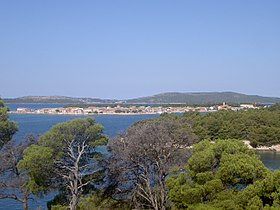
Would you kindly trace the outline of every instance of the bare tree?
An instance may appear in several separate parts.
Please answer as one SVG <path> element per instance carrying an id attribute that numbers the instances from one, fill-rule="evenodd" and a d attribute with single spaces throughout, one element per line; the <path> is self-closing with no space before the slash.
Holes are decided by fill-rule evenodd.
<path id="1" fill-rule="evenodd" d="M 77 208 L 78 200 L 83 190 L 83 187 L 89 184 L 91 181 L 83 181 L 83 179 L 85 172 L 89 167 L 90 165 L 86 159 L 88 159 L 88 155 L 87 157 L 89 147 L 86 142 L 86 140 L 80 142 L 73 139 L 69 141 L 65 139 L 64 142 L 66 143 L 65 152 L 63 156 L 60 160 L 56 161 L 55 173 L 57 173 L 61 178 L 65 180 L 65 184 L 70 192 L 70 202 L 69 206 L 70 210 L 74 210 Z"/>
<path id="2" fill-rule="evenodd" d="M 26 147 L 35 141 L 35 138 L 32 136 L 27 136 L 21 143 L 17 144 L 11 141 L 6 144 L 2 149 L 0 153 L 0 199 L 13 199 L 18 201 L 22 203 L 22 206 L 24 210 L 28 209 L 27 201 L 30 193 L 27 187 L 28 177 L 24 176 L 26 175 L 18 169 L 18 163 L 23 157 L 23 152 Z"/>
<path id="3" fill-rule="evenodd" d="M 95 147 L 99 145 L 104 145 L 107 141 L 107 137 L 103 135 L 103 126 L 97 124 L 93 118 L 86 118 L 82 119 L 76 119 L 55 125 L 48 131 L 39 137 L 37 144 L 31 146 L 25 150 L 24 158 L 20 163 L 21 167 L 25 169 L 34 188 L 47 190 L 57 188 L 55 189 L 60 189 L 67 194 L 69 202 L 69 208 L 73 210 L 77 209 L 77 205 L 84 186 L 94 180 L 84 181 L 89 177 L 94 175 L 96 163 L 97 162 L 93 155 L 96 154 Z"/>
<path id="4" fill-rule="evenodd" d="M 188 146 L 196 142 L 197 138 L 191 131 L 190 124 L 185 117 L 184 119 L 170 115 L 150 120 L 137 123 L 129 128 L 123 135 L 110 142 L 109 147 L 112 153 L 110 162 L 112 163 L 110 168 L 112 180 L 115 180 L 116 187 L 119 192 L 130 196 L 135 206 L 139 208 L 151 208 L 157 210 L 164 210 L 166 207 L 166 196 L 165 179 L 172 167 L 179 166 L 186 161 L 188 154 Z"/>

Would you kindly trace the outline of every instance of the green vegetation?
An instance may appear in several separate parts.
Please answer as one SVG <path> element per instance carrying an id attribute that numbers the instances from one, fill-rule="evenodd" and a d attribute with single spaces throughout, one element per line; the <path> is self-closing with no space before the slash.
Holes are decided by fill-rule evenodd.
<path id="1" fill-rule="evenodd" d="M 54 209 L 88 210 L 103 209 L 148 209 L 163 210 L 167 209 L 212 210 L 269 210 L 280 209 L 280 171 L 271 171 L 265 167 L 256 154 L 254 150 L 248 148 L 241 140 L 249 140 L 253 146 L 279 144 L 280 140 L 280 105 L 276 104 L 268 108 L 244 111 L 221 111 L 204 114 L 196 112 L 188 112 L 181 115 L 169 114 L 163 114 L 159 117 L 134 123 L 125 132 L 109 142 L 108 147 L 109 155 L 104 155 L 95 151 L 96 146 L 107 144 L 107 138 L 103 134 L 103 127 L 95 122 L 93 118 L 76 119 L 63 123 L 57 124 L 39 138 L 37 142 L 30 145 L 17 147 L 13 145 L 3 147 L 0 164 L 7 167 L 2 170 L 3 174 L 7 174 L 7 170 L 11 168 L 17 173 L 13 176 L 23 181 L 11 182 L 15 188 L 23 191 L 24 209 L 27 209 L 27 199 L 30 193 L 37 194 L 57 188 L 60 192 L 53 201 L 49 203 L 49 208 Z M 19 151 L 16 164 L 11 165 L 10 156 L 15 151 Z M 3 193 L 2 198 L 12 198 Z"/>
<path id="2" fill-rule="evenodd" d="M 72 210 L 76 209 L 80 197 L 84 187 L 90 184 L 95 174 L 99 171 L 96 167 L 95 157 L 101 157 L 95 151 L 96 146 L 106 144 L 107 139 L 103 134 L 103 127 L 95 122 L 93 118 L 85 118 L 83 119 L 75 119 L 68 122 L 57 124 L 39 138 L 37 143 L 30 146 L 25 150 L 23 158 L 18 165 L 21 170 L 26 172 L 29 179 L 27 185 L 30 191 L 35 193 L 49 190 L 54 188 L 63 190 L 68 195 L 67 200 L 69 204 L 69 208 Z"/>
<path id="3" fill-rule="evenodd" d="M 31 144 L 35 142 L 35 138 L 30 135 L 22 139 L 20 143 L 15 143 L 14 141 L 10 141 L 4 145 L 0 152 L 0 199 L 12 199 L 16 201 L 21 203 L 24 210 L 27 210 L 28 206 L 27 202 L 30 197 L 31 193 L 27 187 L 28 179 L 24 171 L 20 171 L 18 165 L 19 161 L 23 158 L 23 151 Z"/>
<path id="4" fill-rule="evenodd" d="M 7 113 L 8 109 L 6 106 L 5 107 L 3 102 L 0 98 L 0 149 L 2 148 L 4 144 L 11 140 L 13 135 L 15 134 L 17 130 L 17 126 L 15 122 L 9 121 L 8 115 Z"/>
<path id="5" fill-rule="evenodd" d="M 188 121 L 175 115 L 164 115 L 158 118 L 138 122 L 129 128 L 124 134 L 113 140 L 109 144 L 111 154 L 108 165 L 110 186 L 113 186 L 112 198 L 121 197 L 127 201 L 132 207 L 144 209 L 151 209 L 162 210 L 166 209 L 167 198 L 166 194 L 165 179 L 168 175 L 171 168 L 175 166 L 180 167 L 185 161 L 189 153 L 186 147 L 191 145 L 198 140 L 195 135 L 191 132 Z"/>
<path id="6" fill-rule="evenodd" d="M 181 209 L 200 210 L 204 209 L 217 210 L 254 210 L 275 210 L 280 208 L 280 198 L 279 194 L 280 190 L 280 170 L 272 172 L 265 167 L 252 150 L 248 149 L 242 142 L 234 140 L 219 140 L 215 143 L 205 140 L 194 146 L 192 155 L 188 162 L 184 172 L 175 173 L 167 179 L 166 184 L 169 190 L 168 195 L 173 204 L 173 209 Z"/>
<path id="7" fill-rule="evenodd" d="M 8 114 L 7 112 L 9 108 L 5 107 L 3 102 L 0 98 L 0 199 L 12 199 L 21 202 L 23 210 L 27 210 L 27 201 L 30 194 L 26 186 L 27 180 L 25 174 L 19 171 L 19 169 L 17 166 L 18 162 L 22 159 L 22 155 L 25 148 L 26 148 L 32 143 L 34 139 L 32 136 L 28 136 L 19 143 L 15 143 L 14 141 L 10 141 L 15 133 L 18 131 L 17 126 L 15 122 L 9 120 Z"/>
<path id="8" fill-rule="evenodd" d="M 236 139 L 245 140 L 249 140 L 252 146 L 254 147 L 262 145 L 267 146 L 280 143 L 280 110 L 271 111 L 268 109 L 261 109 L 259 110 L 237 111 L 221 111 L 213 113 L 201 114 L 197 114 L 194 118 L 192 123 L 194 132 L 200 139 L 211 139 L 211 140 L 232 138 Z M 186 113 L 185 116 L 188 117 L 189 113 Z"/>
<path id="9" fill-rule="evenodd" d="M 269 111 L 280 111 L 280 103 L 277 103 L 273 105 L 268 108 Z"/>

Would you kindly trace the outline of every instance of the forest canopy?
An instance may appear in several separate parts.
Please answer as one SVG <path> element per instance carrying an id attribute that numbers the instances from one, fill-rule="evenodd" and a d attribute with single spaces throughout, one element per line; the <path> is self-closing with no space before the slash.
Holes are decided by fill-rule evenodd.
<path id="1" fill-rule="evenodd" d="M 185 113 L 182 118 L 186 117 L 193 116 L 192 124 L 193 132 L 198 136 L 200 140 L 207 139 L 213 140 L 220 139 L 225 139 L 232 138 L 242 140 L 250 140 L 252 147 L 263 146 L 269 146 L 280 143 L 280 113 L 279 104 L 276 104 L 268 109 L 250 110 L 235 111 L 227 110 L 210 113 L 202 114 Z"/>

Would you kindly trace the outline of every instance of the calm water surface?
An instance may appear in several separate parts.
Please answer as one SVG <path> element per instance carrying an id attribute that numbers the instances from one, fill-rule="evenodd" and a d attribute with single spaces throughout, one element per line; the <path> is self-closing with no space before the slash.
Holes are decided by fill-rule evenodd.
<path id="1" fill-rule="evenodd" d="M 263 151 L 259 151 L 258 154 L 259 154 L 261 159 L 265 166 L 272 170 L 280 169 L 280 152 Z"/>
<path id="2" fill-rule="evenodd" d="M 125 130 L 129 126 L 135 122 L 140 120 L 147 119 L 158 116 L 159 115 L 93 115 L 89 116 L 79 115 L 55 115 L 33 114 L 10 114 L 10 119 L 16 121 L 18 125 L 19 130 L 14 137 L 14 140 L 18 142 L 27 134 L 31 133 L 37 136 L 44 133 L 54 125 L 58 123 L 67 121 L 75 118 L 86 117 L 94 117 L 96 121 L 104 126 L 104 133 L 110 137 L 110 138 L 114 137 L 119 133 Z M 259 152 L 261 159 L 266 166 L 272 170 L 280 168 L 280 153 L 270 152 Z M 51 193 L 43 198 L 36 198 L 29 202 L 29 209 L 35 209 L 39 207 L 42 209 L 46 209 L 46 202 L 52 199 L 52 198 L 55 195 Z M 49 104 L 7 104 L 11 110 L 15 110 L 19 107 L 26 107 L 34 109 L 46 107 L 62 107 L 65 105 Z M 4 200 L 0 200 L 0 210 L 5 210 L 9 209 L 14 210 L 18 210 L 22 209 L 20 203 L 13 200 L 6 199 Z"/>
<path id="3" fill-rule="evenodd" d="M 104 133 L 111 138 L 115 137 L 119 133 L 123 131 L 132 124 L 137 121 L 147 119 L 158 116 L 159 115 L 89 115 L 58 115 L 36 114 L 10 114 L 10 120 L 16 121 L 18 126 L 19 130 L 14 137 L 14 141 L 18 142 L 28 134 L 33 134 L 37 136 L 44 133 L 48 130 L 54 125 L 58 123 L 67 121 L 76 118 L 92 117 L 96 119 L 96 122 L 102 124 L 104 127 Z M 46 203 L 53 198 L 54 194 L 55 193 L 51 193 L 46 196 L 42 198 L 37 198 L 29 201 L 29 209 L 35 209 L 39 207 L 42 209 L 47 209 Z M 22 210 L 21 203 L 10 199 L 6 199 L 4 200 L 0 200 L 0 210 Z M 65 105 L 49 104 L 6 104 L 11 110 L 15 110 L 19 107 L 26 107 L 34 109 L 42 108 L 46 107 L 62 107 Z"/>

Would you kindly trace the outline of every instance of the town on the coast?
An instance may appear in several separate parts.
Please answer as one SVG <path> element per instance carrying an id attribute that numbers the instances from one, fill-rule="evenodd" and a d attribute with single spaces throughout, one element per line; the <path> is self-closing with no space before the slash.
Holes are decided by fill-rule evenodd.
<path id="1" fill-rule="evenodd" d="M 190 106 L 177 105 L 168 106 L 158 105 L 150 106 L 140 105 L 142 106 L 131 105 L 121 106 L 123 105 L 112 106 L 108 105 L 104 106 L 91 106 L 83 108 L 81 107 L 69 107 L 47 108 L 34 109 L 28 108 L 19 108 L 15 111 L 10 111 L 14 113 L 37 114 L 60 114 L 79 115 L 83 115 L 106 114 L 123 114 L 121 115 L 130 114 L 151 114 L 174 113 L 182 113 L 190 111 L 207 112 L 212 112 L 220 110 L 232 110 L 236 111 L 244 109 L 258 109 L 259 107 L 253 104 L 241 104 L 238 106 L 233 106 L 229 105 L 224 102 L 222 105 L 206 106 L 198 106 L 200 107 Z"/>

